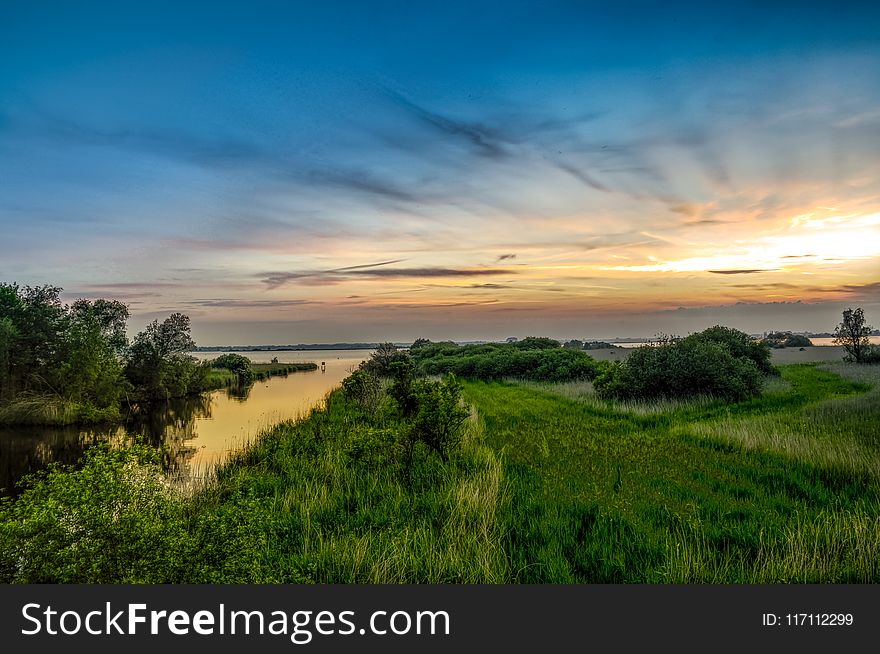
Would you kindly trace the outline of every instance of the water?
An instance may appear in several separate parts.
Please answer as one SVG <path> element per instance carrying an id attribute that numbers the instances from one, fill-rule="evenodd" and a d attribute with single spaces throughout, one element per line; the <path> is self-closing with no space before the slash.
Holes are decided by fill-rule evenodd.
<path id="1" fill-rule="evenodd" d="M 313 361 L 320 367 L 315 371 L 298 372 L 256 383 L 243 395 L 232 389 L 219 390 L 193 397 L 174 400 L 134 417 L 125 426 L 101 429 L 70 427 L 0 427 L 0 486 L 7 494 L 23 475 L 39 470 L 54 462 L 65 464 L 75 463 L 87 448 L 97 443 L 107 442 L 115 446 L 130 444 L 139 436 L 154 446 L 164 445 L 168 453 L 165 464 L 170 477 L 183 486 L 207 475 L 233 451 L 253 440 L 265 429 L 280 422 L 301 417 L 320 404 L 327 393 L 338 385 L 358 364 L 369 356 L 370 350 L 327 350 L 286 352 L 240 352 L 255 362 L 269 362 L 275 356 L 282 363 Z M 194 353 L 200 359 L 213 359 L 223 352 Z"/>

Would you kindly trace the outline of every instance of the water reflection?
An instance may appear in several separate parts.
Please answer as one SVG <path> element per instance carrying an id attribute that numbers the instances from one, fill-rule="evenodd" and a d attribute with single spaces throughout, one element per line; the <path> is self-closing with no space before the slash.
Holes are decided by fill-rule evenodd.
<path id="1" fill-rule="evenodd" d="M 170 478 L 184 486 L 206 474 L 232 451 L 245 445 L 267 428 L 279 422 L 300 417 L 322 401 L 327 392 L 339 384 L 348 373 L 370 354 L 366 351 L 326 351 L 318 353 L 297 352 L 288 358 L 272 352 L 283 362 L 308 361 L 325 362 L 325 371 L 298 372 L 256 383 L 247 387 L 232 387 L 199 396 L 170 401 L 130 415 L 124 426 L 101 429 L 83 429 L 76 427 L 40 427 L 22 426 L 0 428 L 0 484 L 3 494 L 15 494 L 15 484 L 23 475 L 43 469 L 53 462 L 66 465 L 76 463 L 88 447 L 103 442 L 116 446 L 129 445 L 140 439 L 153 446 L 165 446 L 164 464 Z M 259 353 L 244 353 L 256 360 Z"/>

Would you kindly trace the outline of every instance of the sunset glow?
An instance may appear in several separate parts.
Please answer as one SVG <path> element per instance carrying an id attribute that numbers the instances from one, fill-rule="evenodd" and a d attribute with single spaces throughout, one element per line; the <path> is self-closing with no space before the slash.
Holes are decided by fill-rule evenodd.
<path id="1" fill-rule="evenodd" d="M 440 6 L 408 9 L 383 25 L 370 25 L 368 7 L 299 10 L 257 3 L 262 10 L 232 19 L 162 5 L 147 18 L 123 10 L 97 18 L 70 5 L 48 23 L 25 7 L 0 11 L 0 44 L 9 67 L 0 68 L 0 275 L 6 281 L 63 285 L 66 298 L 115 297 L 131 306 L 134 328 L 176 310 L 190 314 L 199 344 L 323 342 L 429 338 L 490 339 L 537 334 L 559 337 L 650 336 L 660 331 L 689 332 L 722 321 L 745 330 L 833 330 L 842 307 L 859 304 L 880 323 L 880 52 L 869 20 L 724 8 L 697 18 L 684 10 L 646 9 L 640 34 L 629 34 L 625 15 L 581 3 L 554 9 L 469 10 L 466 19 Z"/>

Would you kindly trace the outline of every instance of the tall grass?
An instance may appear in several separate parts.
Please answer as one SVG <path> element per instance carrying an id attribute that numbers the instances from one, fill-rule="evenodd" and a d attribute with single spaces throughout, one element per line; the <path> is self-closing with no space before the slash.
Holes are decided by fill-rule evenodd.
<path id="1" fill-rule="evenodd" d="M 866 476 L 880 483 L 880 367 L 841 363 L 831 366 L 821 366 L 822 369 L 863 385 L 873 385 L 868 392 L 855 396 L 821 401 L 798 412 L 773 413 L 745 418 L 732 417 L 719 421 L 693 425 L 690 431 L 703 437 L 714 438 L 752 450 L 771 451 L 800 462 L 848 475 Z"/>
<path id="2" fill-rule="evenodd" d="M 117 422 L 122 418 L 118 406 L 98 408 L 90 404 L 71 401 L 55 395 L 35 393 L 21 394 L 12 401 L 0 405 L 0 425 L 49 425 L 62 426 L 76 424 L 92 424 Z"/>
<path id="3" fill-rule="evenodd" d="M 813 366 L 788 366 L 760 398 L 732 404 L 707 401 L 643 405 L 597 402 L 585 385 L 467 384 L 467 396 L 479 409 L 488 444 L 504 452 L 511 496 L 504 516 L 508 531 L 508 555 L 515 580 L 523 582 L 725 582 L 729 583 L 794 582 L 859 582 L 880 580 L 880 539 L 877 534 L 880 494 L 875 476 L 878 403 L 863 374 L 852 382 Z M 799 425 L 801 438 L 811 447 L 781 449 L 775 442 L 774 427 Z"/>

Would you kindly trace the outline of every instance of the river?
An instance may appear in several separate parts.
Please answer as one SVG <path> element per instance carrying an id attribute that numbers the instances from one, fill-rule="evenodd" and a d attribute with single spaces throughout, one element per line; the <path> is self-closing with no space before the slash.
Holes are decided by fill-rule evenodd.
<path id="1" fill-rule="evenodd" d="M 183 487 L 202 478 L 233 451 L 247 444 L 267 428 L 280 422 L 306 415 L 362 361 L 369 356 L 370 350 L 322 350 L 303 351 L 238 352 L 256 362 L 269 362 L 274 356 L 282 363 L 313 361 L 319 365 L 318 370 L 292 373 L 285 377 L 275 377 L 253 384 L 244 395 L 229 389 L 217 390 L 197 396 L 170 401 L 132 418 L 124 426 L 109 428 L 18 426 L 0 428 L 0 489 L 7 495 L 23 475 L 42 469 L 54 462 L 74 464 L 88 447 L 103 441 L 118 446 L 132 443 L 138 436 L 155 446 L 164 445 L 168 454 L 165 464 L 170 478 Z M 212 359 L 225 352 L 196 352 L 198 359 Z"/>

